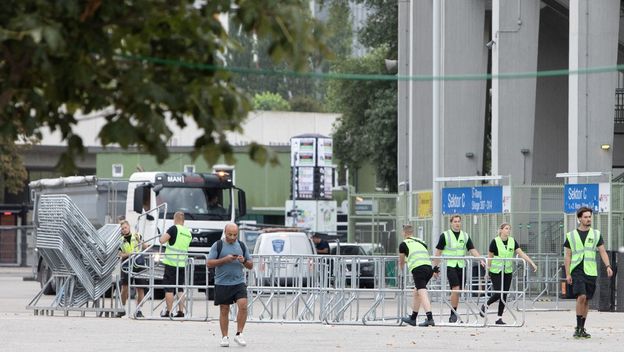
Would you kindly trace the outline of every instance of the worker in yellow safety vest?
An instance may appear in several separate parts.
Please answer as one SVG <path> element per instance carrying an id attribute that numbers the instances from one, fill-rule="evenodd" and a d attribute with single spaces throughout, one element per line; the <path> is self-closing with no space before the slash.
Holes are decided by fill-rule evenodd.
<path id="1" fill-rule="evenodd" d="M 130 223 L 126 220 L 120 221 L 121 239 L 121 243 L 118 255 L 122 262 L 120 277 L 122 307 L 123 305 L 124 309 L 128 298 L 130 269 L 134 274 L 140 271 L 139 263 L 145 263 L 144 257 L 135 254 L 148 247 L 148 245 L 142 241 L 140 234 L 131 232 Z M 135 318 L 142 318 L 143 315 L 140 309 L 140 304 L 144 298 L 145 287 L 148 283 L 148 280 L 133 277 L 132 284 L 137 285 L 136 289 L 137 303 L 137 309 L 135 313 Z M 116 317 L 121 317 L 125 315 L 125 312 L 119 312 Z M 128 260 L 134 254 L 134 258 Z M 130 263 L 133 264 L 131 268 Z"/>
<path id="2" fill-rule="evenodd" d="M 503 223 L 499 226 L 498 235 L 490 242 L 488 257 L 488 272 L 492 282 L 493 290 L 493 294 L 488 300 L 486 304 L 482 305 L 480 313 L 483 318 L 487 312 L 487 307 L 498 300 L 499 301 L 498 310 L 498 315 L 495 324 L 500 325 L 505 325 L 502 317 L 507 300 L 507 296 L 511 285 L 514 266 L 514 261 L 511 260 L 516 254 L 532 266 L 534 272 L 537 272 L 537 266 L 529 256 L 525 254 L 513 237 L 510 235 L 511 227 L 510 223 Z"/>
<path id="3" fill-rule="evenodd" d="M 418 325 L 424 327 L 431 326 L 435 326 L 432 314 L 430 301 L 428 296 L 427 285 L 429 281 L 437 270 L 432 269 L 432 264 L 427 245 L 422 239 L 413 237 L 413 227 L 410 225 L 403 225 L 403 232 L 404 240 L 399 247 L 399 273 L 402 273 L 407 263 L 407 271 L 412 274 L 415 286 L 413 296 L 412 312 L 410 316 L 402 318 L 402 321 L 410 325 L 415 326 L 419 308 L 422 306 L 428 318 Z"/>
<path id="4" fill-rule="evenodd" d="M 450 219 L 451 228 L 440 235 L 435 252 L 436 257 L 444 256 L 445 257 L 461 257 L 466 256 L 467 250 L 473 257 L 481 257 L 479 251 L 475 248 L 469 235 L 462 230 L 462 219 L 460 215 L 453 215 Z M 451 308 L 449 322 L 454 323 L 459 320 L 458 315 L 459 291 L 464 287 L 464 274 L 466 263 L 465 259 L 449 259 L 446 259 L 446 272 L 449 285 L 452 291 L 450 296 Z M 437 266 L 441 259 L 434 259 L 433 266 Z M 485 268 L 485 260 L 481 260 L 481 265 Z"/>
<path id="5" fill-rule="evenodd" d="M 184 317 L 184 302 L 183 287 L 185 283 L 185 270 L 187 259 L 187 254 L 192 238 L 190 230 L 184 226 L 185 217 L 183 212 L 178 211 L 174 215 L 174 224 L 160 237 L 159 242 L 166 245 L 163 262 L 165 269 L 163 279 L 163 283 L 165 292 L 166 310 L 161 316 L 164 317 L 173 317 L 180 318 Z M 179 299 L 178 311 L 174 316 L 172 312 L 175 287 L 176 285 Z"/>
<path id="6" fill-rule="evenodd" d="M 576 338 L 589 338 L 592 336 L 584 329 L 589 307 L 589 301 L 593 296 L 596 286 L 596 281 L 598 273 L 596 259 L 596 250 L 598 250 L 601 258 L 606 268 L 607 277 L 611 277 L 613 273 L 607 253 L 604 246 L 603 240 L 599 231 L 592 228 L 592 218 L 593 210 L 587 207 L 581 207 L 576 211 L 578 228 L 566 234 L 566 238 L 564 243 L 565 251 L 564 261 L 566 274 L 566 280 L 568 284 L 572 285 L 572 291 L 576 298 L 576 312 L 577 324 L 573 337 Z"/>

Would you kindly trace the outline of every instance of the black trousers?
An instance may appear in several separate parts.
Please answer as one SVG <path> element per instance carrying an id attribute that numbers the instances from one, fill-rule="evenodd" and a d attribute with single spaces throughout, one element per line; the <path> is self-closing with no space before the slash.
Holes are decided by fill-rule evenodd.
<path id="1" fill-rule="evenodd" d="M 512 277 L 512 273 L 507 274 L 502 272 L 497 274 L 490 272 L 490 276 L 492 281 L 494 291 L 500 291 L 502 285 L 502 290 L 508 291 L 511 285 Z M 507 293 L 503 293 L 501 298 L 501 292 L 496 292 L 488 299 L 487 304 L 488 306 L 497 301 L 499 301 L 498 310 L 498 316 L 502 316 L 505 306 L 507 299 Z"/>

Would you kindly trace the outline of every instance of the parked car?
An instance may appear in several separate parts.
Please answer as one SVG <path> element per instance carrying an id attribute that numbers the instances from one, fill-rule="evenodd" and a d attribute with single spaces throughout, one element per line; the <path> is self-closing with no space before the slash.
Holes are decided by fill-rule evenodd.
<path id="1" fill-rule="evenodd" d="M 315 246 L 307 234 L 303 232 L 293 232 L 281 230 L 272 232 L 266 232 L 271 230 L 263 230 L 264 232 L 260 233 L 255 242 L 254 256 L 260 256 L 258 264 L 254 269 L 257 283 L 263 286 L 296 286 L 301 285 L 306 286 L 313 272 L 313 270 L 310 256 L 316 254 Z"/>
<path id="2" fill-rule="evenodd" d="M 368 255 L 384 255 L 386 254 L 384 246 L 380 244 L 376 243 L 358 243 L 364 250 Z"/>
<path id="3" fill-rule="evenodd" d="M 365 257 L 369 256 L 360 244 L 346 243 L 330 243 L 330 255 L 347 256 L 355 256 L 358 258 L 346 259 L 344 265 L 343 269 L 338 265 L 335 270 L 344 270 L 344 273 L 337 273 L 332 269 L 332 273 L 336 278 L 345 277 L 345 284 L 348 286 L 352 286 L 351 282 L 353 275 L 352 271 L 357 270 L 355 282 L 360 288 L 374 288 L 375 274 L 375 264 L 373 260 Z M 355 269 L 352 268 L 355 264 Z"/>

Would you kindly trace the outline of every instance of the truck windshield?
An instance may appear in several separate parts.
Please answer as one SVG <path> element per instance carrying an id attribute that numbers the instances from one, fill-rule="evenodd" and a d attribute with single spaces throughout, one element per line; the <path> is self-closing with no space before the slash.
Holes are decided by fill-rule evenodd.
<path id="1" fill-rule="evenodd" d="M 157 205 L 167 202 L 167 217 L 171 218 L 176 211 L 184 212 L 187 220 L 229 220 L 231 217 L 231 201 L 229 189 L 214 189 L 181 187 L 164 187 L 159 193 L 157 197 Z"/>

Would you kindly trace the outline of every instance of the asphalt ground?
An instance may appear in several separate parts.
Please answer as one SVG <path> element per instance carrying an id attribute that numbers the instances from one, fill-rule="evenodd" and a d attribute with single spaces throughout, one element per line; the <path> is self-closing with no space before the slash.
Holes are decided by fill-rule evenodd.
<path id="1" fill-rule="evenodd" d="M 232 341 L 229 349 L 251 351 L 315 351 L 391 351 L 395 350 L 444 351 L 452 350 L 469 351 L 624 351 L 624 314 L 591 311 L 586 326 L 593 338 L 585 340 L 576 340 L 571 337 L 576 322 L 574 310 L 569 311 L 531 312 L 526 313 L 526 324 L 522 327 L 485 328 L 441 327 L 422 328 L 407 326 L 368 326 L 307 324 L 249 323 L 243 333 L 249 345 L 241 348 Z M 39 290 L 38 282 L 22 280 L 29 274 L 29 268 L 0 268 L 0 351 L 42 351 L 47 352 L 136 350 L 141 351 L 211 351 L 228 350 L 219 347 L 220 333 L 218 321 L 203 322 L 177 321 L 140 321 L 127 318 L 98 318 L 93 315 L 81 316 L 37 316 L 25 308 Z M 574 301 L 564 301 L 561 305 L 573 308 Z M 234 323 L 230 323 L 230 332 L 234 331 Z"/>

